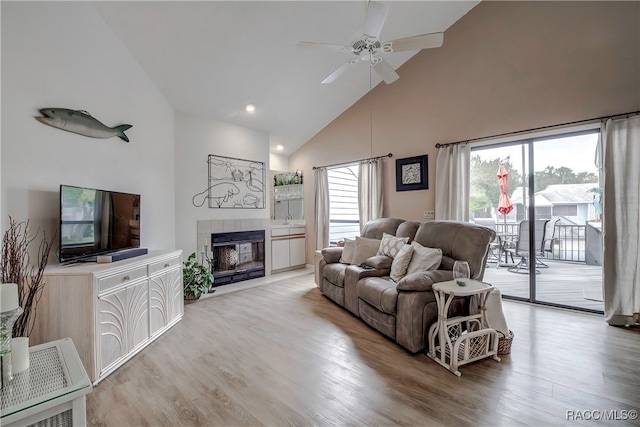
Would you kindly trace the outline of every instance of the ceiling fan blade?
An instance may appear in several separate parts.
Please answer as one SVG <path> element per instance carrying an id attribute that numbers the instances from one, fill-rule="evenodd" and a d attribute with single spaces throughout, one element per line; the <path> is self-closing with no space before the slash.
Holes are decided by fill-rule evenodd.
<path id="1" fill-rule="evenodd" d="M 383 26 L 386 19 L 387 14 L 389 10 L 389 6 L 383 3 L 369 1 L 368 4 L 364 27 L 364 34 L 377 39 L 380 35 Z"/>
<path id="2" fill-rule="evenodd" d="M 353 58 L 343 64 L 337 69 L 333 72 L 320 83 L 324 84 L 328 84 L 333 82 L 334 81 L 347 70 L 350 66 L 358 63 L 359 62 L 359 58 Z"/>
<path id="3" fill-rule="evenodd" d="M 384 80 L 386 84 L 390 84 L 397 80 L 399 76 L 395 70 L 391 66 L 388 62 L 381 58 L 377 58 L 380 60 L 376 60 L 375 64 L 371 65 L 376 73 Z"/>
<path id="4" fill-rule="evenodd" d="M 441 47 L 443 43 L 443 33 L 434 33 L 415 36 L 403 38 L 391 41 L 391 47 L 394 52 L 403 51 L 407 51 Z"/>
<path id="5" fill-rule="evenodd" d="M 334 50 L 346 52 L 353 52 L 353 46 L 338 45 L 322 43 L 314 42 L 309 42 L 303 41 L 298 43 L 299 46 L 304 48 L 317 49 Z"/>

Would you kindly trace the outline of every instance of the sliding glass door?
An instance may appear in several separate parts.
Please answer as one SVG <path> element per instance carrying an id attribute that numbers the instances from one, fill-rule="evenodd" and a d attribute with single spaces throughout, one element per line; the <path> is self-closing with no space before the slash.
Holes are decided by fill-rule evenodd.
<path id="1" fill-rule="evenodd" d="M 598 133 L 591 131 L 579 133 L 523 140 L 472 148 L 470 209 L 472 221 L 495 228 L 498 237 L 491 247 L 491 254 L 484 277 L 486 281 L 495 285 L 507 297 L 592 311 L 603 311 L 601 268 L 602 258 L 601 211 L 600 207 L 601 189 L 597 168 L 594 164 Z M 500 187 L 497 175 L 500 165 L 507 172 L 509 188 L 507 192 L 510 208 L 500 196 Z"/>
<path id="2" fill-rule="evenodd" d="M 484 280 L 499 288 L 504 295 L 529 300 L 531 295 L 528 275 L 523 267 L 522 250 L 518 250 L 520 223 L 527 220 L 528 210 L 528 180 L 529 160 L 528 143 L 516 143 L 490 146 L 471 150 L 471 176 L 470 207 L 471 221 L 494 229 L 498 235 L 491 247 L 489 262 L 485 270 Z M 501 186 L 498 179 L 499 168 L 505 176 L 506 186 L 501 189 L 508 195 L 507 205 L 500 206 Z"/>

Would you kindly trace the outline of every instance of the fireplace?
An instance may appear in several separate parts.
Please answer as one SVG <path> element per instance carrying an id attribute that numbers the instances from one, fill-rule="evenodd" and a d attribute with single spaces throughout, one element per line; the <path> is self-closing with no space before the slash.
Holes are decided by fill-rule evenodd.
<path id="1" fill-rule="evenodd" d="M 214 286 L 222 285 L 265 276 L 265 248 L 264 244 L 265 236 L 264 230 L 219 233 L 211 234 L 212 267 L 214 278 Z"/>

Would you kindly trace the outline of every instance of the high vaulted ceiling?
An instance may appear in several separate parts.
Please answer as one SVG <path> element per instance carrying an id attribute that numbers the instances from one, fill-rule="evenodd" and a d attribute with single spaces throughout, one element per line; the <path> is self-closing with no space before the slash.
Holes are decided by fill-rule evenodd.
<path id="1" fill-rule="evenodd" d="M 301 48 L 299 41 L 310 41 L 342 45 L 348 45 L 362 35 L 367 6 L 366 0 L 350 1 L 187 1 L 96 2 L 96 7 L 116 34 L 129 49 L 175 110 L 203 117 L 210 118 L 265 132 L 270 135 L 270 151 L 274 153 L 276 144 L 284 145 L 284 155 L 290 154 L 353 104 L 381 81 L 365 61 L 353 66 L 332 84 L 320 84 L 322 80 L 354 55 L 346 52 Z M 475 6 L 479 1 L 389 1 L 390 9 L 380 37 L 384 41 L 427 33 L 443 32 Z M 385 58 L 396 70 L 417 51 L 388 53 Z M 243 108 L 249 103 L 257 106 L 254 113 L 246 113 Z"/>

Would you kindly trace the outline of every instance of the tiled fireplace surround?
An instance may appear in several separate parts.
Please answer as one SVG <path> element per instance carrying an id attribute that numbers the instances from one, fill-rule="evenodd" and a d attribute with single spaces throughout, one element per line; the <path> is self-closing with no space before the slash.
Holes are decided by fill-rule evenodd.
<path id="1" fill-rule="evenodd" d="M 265 276 L 269 276 L 271 268 L 271 248 L 270 221 L 269 217 L 264 219 L 238 219 L 216 220 L 197 220 L 197 254 L 200 259 L 200 253 L 206 244 L 208 253 L 207 256 L 211 257 L 211 233 L 220 233 L 244 231 L 261 230 L 265 231 Z"/>

